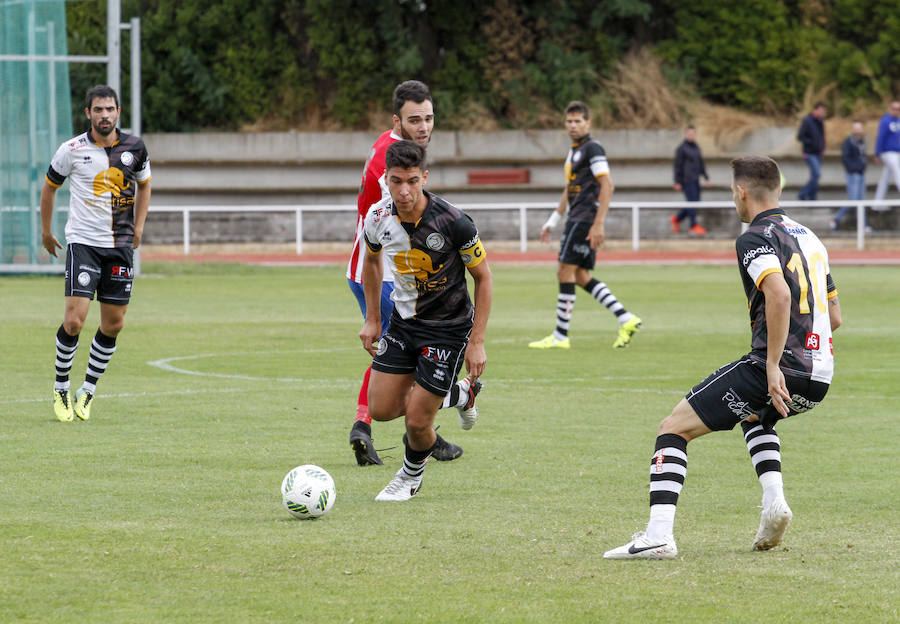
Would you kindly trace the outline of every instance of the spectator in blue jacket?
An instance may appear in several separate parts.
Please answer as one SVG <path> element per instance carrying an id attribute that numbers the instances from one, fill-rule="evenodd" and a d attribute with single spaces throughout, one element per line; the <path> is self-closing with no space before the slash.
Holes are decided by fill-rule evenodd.
<path id="1" fill-rule="evenodd" d="M 684 140 L 678 147 L 675 153 L 674 168 L 674 190 L 683 190 L 687 202 L 700 202 L 700 176 L 705 177 L 705 184 L 708 188 L 711 184 L 700 149 L 696 142 L 696 130 L 694 126 L 690 125 L 685 129 Z M 679 232 L 680 222 L 686 218 L 689 220 L 690 227 L 689 232 L 694 235 L 701 236 L 706 234 L 707 230 L 697 223 L 696 214 L 696 208 L 684 207 L 677 214 L 670 217 L 674 234 Z"/>
<path id="2" fill-rule="evenodd" d="M 879 125 L 875 147 L 875 163 L 881 162 L 884 166 L 878 184 L 875 195 L 876 200 L 884 199 L 889 185 L 889 177 L 893 179 L 895 185 L 900 191 L 900 101 L 893 101 L 890 106 L 890 111 L 882 117 Z M 873 207 L 874 210 L 887 210 L 887 207 Z"/>
<path id="3" fill-rule="evenodd" d="M 854 119 L 852 126 L 852 133 L 845 140 L 842 146 L 842 161 L 845 171 L 848 200 L 862 200 L 865 196 L 865 171 L 867 163 L 863 121 Z M 840 208 L 831 221 L 831 228 L 836 231 L 839 227 L 842 217 L 856 209 L 856 204 Z"/>
<path id="4" fill-rule="evenodd" d="M 817 200 L 818 184 L 821 173 L 822 158 L 825 148 L 825 135 L 824 120 L 827 110 L 826 105 L 822 102 L 817 102 L 811 113 L 804 118 L 798 131 L 797 138 L 802 144 L 802 152 L 810 173 L 809 179 L 799 194 L 799 200 Z"/>

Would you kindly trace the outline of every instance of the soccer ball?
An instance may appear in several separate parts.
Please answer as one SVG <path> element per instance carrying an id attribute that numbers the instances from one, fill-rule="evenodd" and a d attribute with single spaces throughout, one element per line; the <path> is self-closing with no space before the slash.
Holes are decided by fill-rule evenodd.
<path id="1" fill-rule="evenodd" d="M 333 506 L 336 496 L 336 492 L 333 479 L 327 471 L 315 465 L 301 465 L 289 471 L 283 480 L 281 487 L 283 505 L 292 515 L 298 518 L 313 518 L 322 516 Z"/>

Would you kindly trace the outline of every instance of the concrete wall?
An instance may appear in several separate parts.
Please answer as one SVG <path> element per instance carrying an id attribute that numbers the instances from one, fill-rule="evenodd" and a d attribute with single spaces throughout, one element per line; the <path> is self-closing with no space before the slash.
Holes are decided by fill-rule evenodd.
<path id="1" fill-rule="evenodd" d="M 377 133 L 357 132 L 321 133 L 279 133 L 145 134 L 153 171 L 153 205 L 199 205 L 355 204 L 363 164 Z M 430 169 L 428 188 L 455 203 L 502 202 L 510 201 L 557 202 L 563 186 L 562 164 L 570 143 L 563 131 L 446 132 L 437 130 L 429 147 Z M 626 130 L 594 132 L 609 156 L 616 201 L 679 201 L 683 196 L 672 189 L 672 156 L 683 135 L 680 130 Z M 807 178 L 807 169 L 800 155 L 794 127 L 773 127 L 755 131 L 728 145 L 703 136 L 698 137 L 714 186 L 702 195 L 707 200 L 730 199 L 730 158 L 745 154 L 767 154 L 779 160 L 788 182 L 784 197 L 792 200 Z M 192 242 L 220 242 L 250 240 L 280 242 L 294 238 L 293 214 L 234 216 L 221 213 L 197 215 L 192 219 Z M 310 215 L 303 220 L 306 240 L 352 240 L 354 217 L 349 213 Z M 530 174 L 529 184 L 469 185 L 468 171 L 493 168 L 526 168 Z M 516 238 L 519 234 L 517 213 L 481 213 L 477 221 L 486 238 Z M 819 196 L 824 199 L 844 197 L 844 176 L 838 153 L 826 153 Z M 159 213 L 149 218 L 146 234 L 147 242 L 180 242 L 181 216 Z M 731 213 L 705 213 L 705 222 L 711 231 L 729 237 L 736 231 Z M 630 216 L 615 210 L 609 218 L 607 231 L 616 238 L 630 235 Z M 668 213 L 649 214 L 641 228 L 649 235 L 666 233 Z M 529 218 L 529 232 L 535 237 L 548 211 Z M 870 194 L 880 172 L 880 166 L 869 167 Z M 811 216 L 827 223 L 827 215 L 819 210 Z"/>

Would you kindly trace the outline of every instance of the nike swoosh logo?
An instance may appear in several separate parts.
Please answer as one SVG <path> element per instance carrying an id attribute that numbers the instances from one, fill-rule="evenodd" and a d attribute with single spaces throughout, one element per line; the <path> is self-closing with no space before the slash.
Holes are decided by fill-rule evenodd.
<path id="1" fill-rule="evenodd" d="M 656 545 L 638 548 L 633 545 L 629 546 L 628 553 L 631 554 L 637 554 L 641 552 L 658 548 L 665 546 L 664 542 L 663 544 Z"/>

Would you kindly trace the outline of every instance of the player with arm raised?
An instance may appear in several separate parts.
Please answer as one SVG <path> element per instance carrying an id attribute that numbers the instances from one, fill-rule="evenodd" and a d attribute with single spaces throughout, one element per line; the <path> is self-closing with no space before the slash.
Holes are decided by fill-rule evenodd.
<path id="1" fill-rule="evenodd" d="M 713 431 L 731 430 L 740 422 L 750 456 L 763 490 L 761 520 L 752 548 L 765 551 L 780 544 L 793 516 L 784 495 L 779 437 L 774 428 L 777 420 L 811 410 L 823 400 L 831 383 L 833 372 L 832 332 L 841 324 L 841 312 L 836 289 L 830 273 L 827 250 L 812 230 L 790 218 L 778 205 L 782 180 L 777 163 L 766 157 L 748 157 L 732 160 L 733 176 L 732 191 L 739 218 L 750 226 L 736 241 L 738 264 L 750 311 L 751 351 L 740 359 L 723 366 L 693 388 L 660 424 L 650 471 L 650 518 L 646 530 L 635 534 L 631 542 L 605 553 L 604 557 L 616 559 L 672 559 L 678 554 L 673 532 L 676 506 L 686 474 L 688 442 Z"/>

